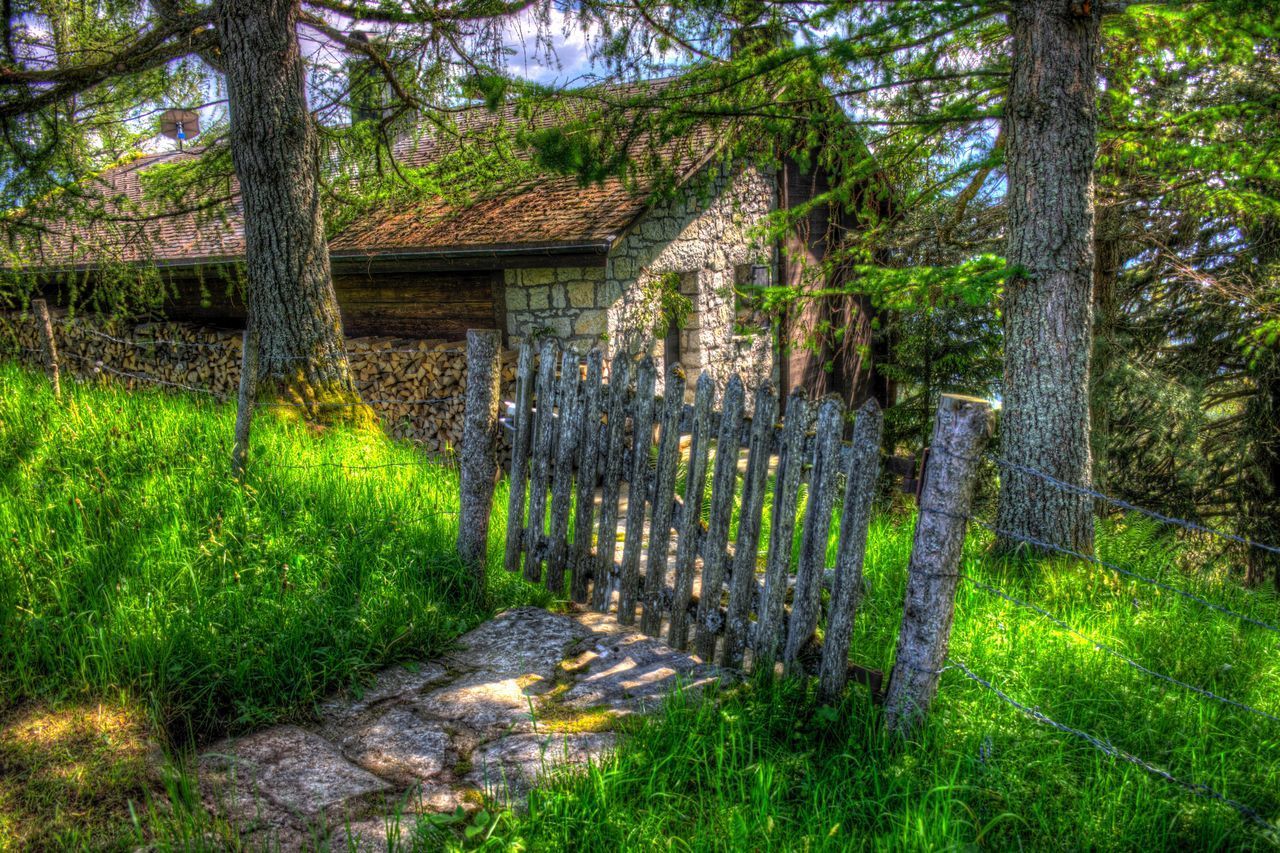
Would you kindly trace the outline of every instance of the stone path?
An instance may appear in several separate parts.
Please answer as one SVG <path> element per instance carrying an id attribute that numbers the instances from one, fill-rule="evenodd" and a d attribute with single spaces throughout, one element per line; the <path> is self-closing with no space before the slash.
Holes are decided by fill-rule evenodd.
<path id="1" fill-rule="evenodd" d="M 599 757 L 616 743 L 612 725 L 618 717 L 654 708 L 676 684 L 698 690 L 723 675 L 695 657 L 618 626 L 611 617 L 595 613 L 555 614 L 533 607 L 505 612 L 460 638 L 456 652 L 412 668 L 396 666 L 381 672 L 363 695 L 335 697 L 322 705 L 319 724 L 308 727 L 283 725 L 212 746 L 197 760 L 201 794 L 207 808 L 238 825 L 248 843 L 291 849 L 322 847 L 385 850 L 391 837 L 412 832 L 416 814 L 478 808 L 485 796 L 518 804 L 541 773 L 557 765 L 580 764 Z"/>

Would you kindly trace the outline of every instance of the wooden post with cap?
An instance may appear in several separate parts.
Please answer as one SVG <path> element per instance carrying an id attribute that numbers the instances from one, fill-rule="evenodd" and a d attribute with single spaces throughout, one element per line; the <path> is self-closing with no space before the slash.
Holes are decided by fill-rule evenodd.
<path id="1" fill-rule="evenodd" d="M 243 483 L 246 473 L 251 423 L 256 394 L 259 364 L 259 337 L 256 329 L 246 328 L 242 338 L 242 359 L 238 395 L 237 414 L 235 423 L 232 462 L 233 475 Z"/>
<path id="2" fill-rule="evenodd" d="M 943 394 L 938 407 L 931 444 L 932 451 L 921 491 L 919 510 L 910 560 L 903 616 L 894 664 L 885 701 L 885 724 L 892 733 L 910 735 L 923 720 L 937 692 L 942 667 L 948 654 L 960 563 L 980 457 L 993 430 L 992 406 L 985 399 Z"/>
<path id="3" fill-rule="evenodd" d="M 60 400 L 61 396 L 60 375 L 56 342 L 54 336 L 52 324 L 46 301 L 41 298 L 31 299 L 31 305 L 41 337 L 46 368 L 52 385 L 55 397 Z"/>
<path id="4" fill-rule="evenodd" d="M 499 414 L 501 367 L 500 358 L 501 335 L 497 330 L 473 330 L 467 332 L 466 360 L 467 364 L 464 428 L 460 459 L 460 512 L 457 553 L 481 588 L 485 578 L 489 526 L 497 469 L 497 441 L 500 429 Z"/>

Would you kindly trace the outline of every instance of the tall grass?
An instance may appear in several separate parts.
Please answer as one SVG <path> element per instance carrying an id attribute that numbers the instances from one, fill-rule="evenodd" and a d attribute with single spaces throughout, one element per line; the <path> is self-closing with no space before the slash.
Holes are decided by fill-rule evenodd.
<path id="1" fill-rule="evenodd" d="M 243 490 L 226 476 L 232 411 L 223 405 L 154 393 L 72 386 L 60 405 L 41 376 L 0 366 L 0 707 L 115 695 L 146 704 L 177 740 L 200 739 L 306 714 L 316 698 L 394 660 L 427 657 L 496 607 L 546 596 L 497 569 L 505 533 L 500 510 L 492 524 L 490 589 L 478 592 L 454 559 L 456 474 L 378 436 L 258 421 L 249 486 Z M 818 707 L 806 683 L 746 684 L 705 699 L 675 695 L 660 716 L 629 724 L 619 753 L 589 771 L 554 776 L 530 798 L 528 813 L 501 815 L 474 837 L 423 831 L 423 850 L 444 844 L 555 849 L 821 850 L 970 848 L 1081 849 L 1266 849 L 1276 843 L 1226 806 L 1194 795 L 1029 719 L 955 669 L 945 672 L 936 706 L 917 744 L 884 741 L 877 708 L 859 687 L 838 707 Z M 1028 610 L 961 581 L 951 654 L 1025 704 L 1280 820 L 1280 725 L 1145 676 Z M 963 574 L 1047 609 L 1077 629 L 1161 672 L 1280 715 L 1280 637 L 1183 599 L 1078 562 L 990 559 L 981 532 L 967 542 Z M 1184 543 L 1153 523 L 1125 520 L 1102 526 L 1100 556 L 1278 625 L 1280 602 L 1197 571 Z M 855 624 L 852 657 L 864 665 L 888 670 L 900 621 L 912 519 L 881 517 L 872 526 L 867 553 L 867 589 Z M 174 814 L 190 815 L 190 826 L 155 811 L 143 815 L 138 841 L 183 840 L 201 845 L 211 831 L 194 797 L 170 797 Z"/>
<path id="2" fill-rule="evenodd" d="M 306 713 L 317 698 L 392 661 L 430 656 L 497 607 L 523 602 L 538 593 L 497 571 L 486 600 L 455 557 L 457 473 L 379 435 L 283 424 L 261 416 L 255 424 L 250 477 L 244 489 L 227 476 L 233 408 L 167 393 L 69 385 L 64 402 L 55 402 L 43 377 L 9 365 L 0 368 L 0 709 L 32 699 L 57 700 L 122 693 L 144 702 L 177 740 L 202 739 Z M 494 514 L 495 559 L 504 533 L 501 513 Z M 342 465 L 390 466 L 348 471 Z"/>
<path id="3" fill-rule="evenodd" d="M 859 687 L 838 707 L 817 707 L 809 685 L 749 683 L 713 699 L 673 698 L 662 715 L 638 725 L 617 755 L 586 773 L 557 776 L 531 799 L 529 813 L 502 823 L 501 839 L 534 849 L 831 850 L 856 849 L 1269 849 L 1277 842 L 1229 809 L 1106 756 L 1082 741 L 1037 724 L 956 670 L 945 672 L 935 710 L 916 744 L 903 746 L 883 739 L 879 711 Z M 1204 699 L 1142 674 L 1038 616 L 967 583 L 960 584 L 952 655 L 1027 705 L 1153 762 L 1191 782 L 1212 786 L 1274 820 L 1280 819 L 1280 724 Z M 1084 632 L 1160 671 L 1280 715 L 1280 661 L 1277 635 L 1237 622 L 1150 587 L 1120 581 L 1102 569 L 1057 561 L 997 561 L 985 557 L 987 543 L 975 535 L 968 544 L 964 573 L 1043 607 Z M 869 589 L 856 622 L 853 657 L 863 663 L 888 669 L 900 617 L 912 524 L 880 518 L 871 529 L 867 563 Z M 1122 522 L 1106 528 L 1099 543 L 1103 556 L 1270 621 L 1280 622 L 1280 603 L 1177 568 L 1178 543 L 1153 524 Z"/>

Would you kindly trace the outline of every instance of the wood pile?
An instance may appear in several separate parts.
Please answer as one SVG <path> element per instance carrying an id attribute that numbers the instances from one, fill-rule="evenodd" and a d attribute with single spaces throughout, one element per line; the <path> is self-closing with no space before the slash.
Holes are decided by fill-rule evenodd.
<path id="1" fill-rule="evenodd" d="M 110 380 L 134 388 L 163 383 L 200 389 L 222 399 L 234 399 L 239 381 L 242 342 L 240 332 L 168 322 L 127 326 L 80 319 L 60 319 L 53 324 L 62 372 L 83 380 Z M 377 411 L 390 435 L 420 443 L 429 453 L 449 452 L 461 444 L 466 384 L 465 344 L 461 342 L 383 338 L 351 338 L 346 341 L 350 363 L 360 394 Z M 41 365 L 41 342 L 32 318 L 11 316 L 7 320 L 20 351 L 19 358 L 33 366 Z M 515 379 L 515 352 L 503 352 L 502 395 L 509 395 Z"/>
<path id="2" fill-rule="evenodd" d="M 348 339 L 348 351 L 352 369 L 363 398 L 372 401 L 406 401 L 402 402 L 376 402 L 373 407 L 382 416 L 391 436 L 417 440 L 430 452 L 444 452 L 454 450 L 462 441 L 466 385 L 466 346 L 460 342 L 418 341 L 384 338 Z M 513 387 L 515 376 L 515 352 L 503 352 L 502 388 L 505 395 Z"/>

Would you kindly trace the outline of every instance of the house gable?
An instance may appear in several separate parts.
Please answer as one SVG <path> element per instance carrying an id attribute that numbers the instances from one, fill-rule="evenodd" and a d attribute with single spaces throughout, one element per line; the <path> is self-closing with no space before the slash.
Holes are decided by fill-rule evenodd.
<path id="1" fill-rule="evenodd" d="M 735 273 L 744 266 L 773 263 L 773 248 L 760 232 L 766 216 L 775 209 L 777 194 L 773 174 L 747 162 L 723 163 L 716 162 L 670 196 L 643 210 L 614 242 L 603 267 L 549 267 L 504 271 L 507 326 L 513 340 L 550 333 L 582 352 L 604 341 L 611 353 L 666 355 L 666 332 L 657 326 L 660 279 L 671 272 L 680 276 L 683 291 L 693 307 L 677 340 L 682 362 L 690 374 L 709 369 L 720 386 L 737 370 L 751 384 L 769 376 L 771 347 L 766 337 L 745 337 L 735 333 Z"/>

